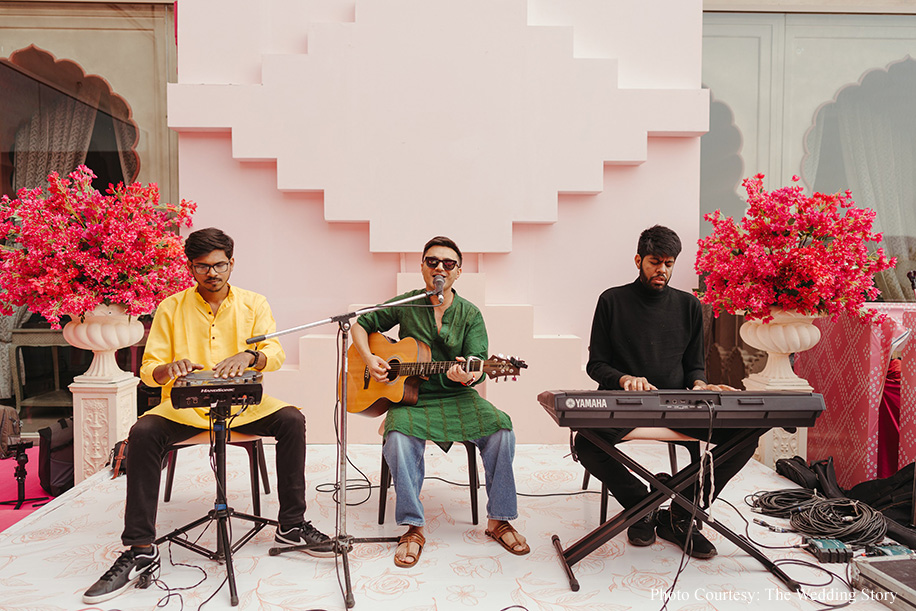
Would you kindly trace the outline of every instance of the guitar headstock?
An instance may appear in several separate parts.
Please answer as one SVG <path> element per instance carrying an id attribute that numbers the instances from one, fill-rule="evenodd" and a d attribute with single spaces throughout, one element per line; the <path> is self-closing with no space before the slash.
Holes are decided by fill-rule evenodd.
<path id="1" fill-rule="evenodd" d="M 521 369 L 527 368 L 527 364 L 522 360 L 515 357 L 500 355 L 493 355 L 483 363 L 482 369 L 487 376 L 498 381 L 499 377 L 506 378 L 511 376 L 514 381 L 519 374 Z"/>

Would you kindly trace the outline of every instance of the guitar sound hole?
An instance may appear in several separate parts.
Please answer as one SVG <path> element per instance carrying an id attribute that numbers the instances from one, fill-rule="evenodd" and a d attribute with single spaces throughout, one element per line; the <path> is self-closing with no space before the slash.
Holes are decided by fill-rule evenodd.
<path id="1" fill-rule="evenodd" d="M 389 382 L 393 382 L 398 378 L 400 365 L 400 361 L 396 359 L 392 359 L 394 360 L 388 361 L 390 368 L 388 371 L 388 378 Z"/>

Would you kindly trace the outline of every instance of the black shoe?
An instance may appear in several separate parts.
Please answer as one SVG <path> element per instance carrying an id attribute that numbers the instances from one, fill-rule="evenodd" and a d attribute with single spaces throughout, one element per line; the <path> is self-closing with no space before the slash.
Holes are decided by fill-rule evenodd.
<path id="1" fill-rule="evenodd" d="M 627 537 L 630 544 L 642 547 L 652 545 L 656 540 L 656 528 L 655 530 L 656 521 L 655 512 L 653 511 L 643 518 L 631 525 L 627 531 Z"/>
<path id="2" fill-rule="evenodd" d="M 120 594 L 142 575 L 159 567 L 159 554 L 156 546 L 152 546 L 152 552 L 138 553 L 131 549 L 124 551 L 107 572 L 84 593 L 82 600 L 87 604 L 94 604 L 108 600 Z"/>
<path id="3" fill-rule="evenodd" d="M 329 537 L 316 529 L 308 520 L 304 522 L 290 527 L 285 527 L 281 526 L 277 528 L 275 539 L 277 543 L 291 546 L 298 545 L 310 545 L 327 543 L 318 547 L 302 550 L 306 553 L 316 557 L 334 557 L 333 547 Z"/>
<path id="4" fill-rule="evenodd" d="M 697 523 L 692 525 L 689 516 L 672 515 L 669 510 L 660 510 L 657 516 L 657 535 L 663 539 L 675 544 L 692 557 L 700 559 L 708 559 L 718 555 L 715 546 L 699 531 Z M 688 542 L 688 531 L 690 531 L 690 538 Z"/>

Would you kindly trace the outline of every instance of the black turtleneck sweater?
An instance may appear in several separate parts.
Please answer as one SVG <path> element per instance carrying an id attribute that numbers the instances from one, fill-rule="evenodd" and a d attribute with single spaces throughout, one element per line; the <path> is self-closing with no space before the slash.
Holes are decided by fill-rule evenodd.
<path id="1" fill-rule="evenodd" d="M 637 279 L 633 283 L 608 289 L 599 297 L 592 325 L 587 372 L 603 390 L 621 390 L 619 379 L 625 375 L 644 377 L 659 389 L 681 389 L 691 387 L 696 380 L 706 380 L 703 344 L 703 331 L 701 306 L 697 298 L 690 294 L 667 286 L 660 293 L 647 288 Z"/>

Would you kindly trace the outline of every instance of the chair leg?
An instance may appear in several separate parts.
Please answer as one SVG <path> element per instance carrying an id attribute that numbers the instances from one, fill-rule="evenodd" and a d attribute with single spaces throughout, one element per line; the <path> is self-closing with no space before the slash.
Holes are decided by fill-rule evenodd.
<path id="1" fill-rule="evenodd" d="M 584 470 L 584 474 L 582 484 L 582 490 L 587 490 L 588 488 L 589 483 L 590 479 L 590 474 L 588 470 Z"/>
<path id="2" fill-rule="evenodd" d="M 177 449 L 173 449 L 168 452 L 168 461 L 166 481 L 163 502 L 169 502 L 171 497 L 172 487 L 175 471 L 175 467 L 177 459 Z"/>
<path id="3" fill-rule="evenodd" d="M 270 488 L 263 442 L 261 439 L 255 441 L 257 450 L 261 476 L 265 495 L 270 493 Z"/>
<path id="4" fill-rule="evenodd" d="M 253 509 L 253 514 L 260 517 L 260 485 L 259 480 L 261 457 L 257 450 L 260 440 L 253 441 L 234 445 L 240 445 L 244 447 L 248 454 L 249 462 L 249 470 Z"/>
<path id="5" fill-rule="evenodd" d="M 672 443 L 668 443 L 669 457 L 670 464 L 671 468 L 671 474 L 673 475 L 677 473 L 677 463 L 676 444 Z"/>
<path id="6" fill-rule="evenodd" d="M 477 467 L 476 453 L 476 446 L 470 442 L 463 442 L 467 450 L 468 459 L 470 498 L 471 502 L 472 522 L 476 526 L 479 522 L 478 497 L 479 484 L 479 475 Z"/>
<path id="7" fill-rule="evenodd" d="M 391 476 L 389 468 L 383 454 L 382 456 L 381 461 L 381 467 L 379 487 L 379 499 L 378 522 L 380 525 L 384 523 L 387 500 L 387 495 L 391 482 Z"/>
<path id="8" fill-rule="evenodd" d="M 606 484 L 602 484 L 601 494 L 600 509 L 600 521 L 602 524 L 607 521 L 608 505 L 609 492 L 608 488 Z"/>

